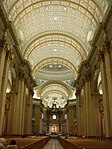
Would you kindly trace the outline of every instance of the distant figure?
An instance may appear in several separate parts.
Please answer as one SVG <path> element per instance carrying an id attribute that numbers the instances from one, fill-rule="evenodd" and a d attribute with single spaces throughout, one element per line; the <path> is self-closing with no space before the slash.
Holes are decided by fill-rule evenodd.
<path id="1" fill-rule="evenodd" d="M 0 149 L 5 149 L 5 147 L 1 142 L 0 145 Z"/>
<path id="2" fill-rule="evenodd" d="M 6 139 L 4 138 L 0 138 L 0 143 L 2 143 L 5 147 L 6 145 Z"/>
<path id="3" fill-rule="evenodd" d="M 25 134 L 24 134 L 20 137 L 25 138 L 28 136 Z"/>
<path id="4" fill-rule="evenodd" d="M 65 139 L 69 138 L 67 137 L 68 135 L 66 133 L 65 138 Z"/>
<path id="5" fill-rule="evenodd" d="M 15 140 L 11 140 L 10 145 L 7 145 L 7 149 L 17 149 L 16 141 Z"/>

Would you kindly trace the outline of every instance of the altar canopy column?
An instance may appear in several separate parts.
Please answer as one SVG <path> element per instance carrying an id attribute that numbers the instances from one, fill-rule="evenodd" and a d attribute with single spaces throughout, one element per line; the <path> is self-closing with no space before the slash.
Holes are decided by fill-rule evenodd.
<path id="1" fill-rule="evenodd" d="M 4 58 L 5 59 L 2 70 L 3 71 L 2 74 L 2 78 L 0 83 L 2 87 L 0 93 L 0 108 L 1 106 L 0 111 L 0 132 L 1 136 L 3 132 L 4 118 L 5 110 L 6 96 L 6 92 L 8 80 L 8 76 L 10 63 L 13 57 L 13 53 L 12 52 L 10 48 L 9 50 L 7 43 L 4 43 L 3 51 L 4 49 L 5 51 L 5 53 L 2 51 L 3 52 L 2 55 Z"/>

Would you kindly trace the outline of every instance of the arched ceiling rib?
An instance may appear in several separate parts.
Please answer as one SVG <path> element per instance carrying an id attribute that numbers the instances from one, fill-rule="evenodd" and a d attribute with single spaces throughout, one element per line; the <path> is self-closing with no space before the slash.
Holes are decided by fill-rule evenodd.
<path id="1" fill-rule="evenodd" d="M 42 102 L 46 108 L 46 106 L 50 106 L 49 107 L 54 103 L 59 106 L 62 107 L 64 107 L 67 103 L 67 99 L 68 101 L 69 97 L 72 97 L 72 91 L 70 87 L 66 84 L 62 82 L 61 83 L 58 81 L 51 81 L 47 82 L 42 85 L 38 88 L 38 92 L 37 94 L 41 97 L 42 101 Z"/>
<path id="2" fill-rule="evenodd" d="M 29 45 L 24 52 L 24 58 L 30 61 L 30 63 L 32 66 L 33 72 L 35 72 L 35 68 L 37 71 L 37 65 L 39 69 L 40 64 L 41 65 L 41 67 L 45 65 L 45 64 L 44 61 L 47 57 L 50 59 L 54 57 L 60 57 L 56 59 L 57 63 L 60 63 L 60 60 L 58 59 L 66 59 L 67 62 L 68 60 L 68 63 L 65 63 L 68 65 L 69 61 L 71 63 L 73 64 L 76 71 L 77 72 L 79 66 L 81 61 L 86 59 L 87 53 L 80 43 L 76 40 L 70 37 L 63 34 L 59 34 L 55 33 L 56 34 L 48 34 L 44 36 L 38 37 L 37 40 L 32 41 Z M 51 61 L 51 65 L 53 62 L 54 61 Z M 41 64 L 43 64 L 44 62 L 44 65 L 42 65 Z M 72 70 L 73 72 L 73 69 Z"/>
<path id="3" fill-rule="evenodd" d="M 63 82 L 52 80 L 54 81 L 50 81 L 46 82 L 40 86 L 38 88 L 38 92 L 37 93 L 40 97 L 42 93 L 42 92 L 47 89 L 50 90 L 48 89 L 52 87 L 50 86 L 54 86 L 55 89 L 57 89 L 62 90 L 63 93 L 63 90 L 67 93 L 65 94 L 68 94 L 68 97 L 71 97 L 72 95 L 72 91 L 70 87 L 66 84 Z M 62 88 L 62 89 L 61 89 L 61 88 Z"/>
<path id="4" fill-rule="evenodd" d="M 87 56 L 88 51 L 85 50 L 88 50 L 84 48 L 81 43 L 72 37 L 69 36 L 65 34 L 59 33 L 48 33 L 50 34 L 45 34 L 41 36 L 37 37 L 32 41 L 27 46 L 23 52 L 24 58 L 27 59 L 32 52 L 37 48 L 38 51 L 38 47 L 42 46 L 43 45 L 50 46 L 50 44 L 54 43 L 54 42 L 58 44 L 61 44 L 61 46 L 68 45 L 69 47 L 75 49 L 73 50 L 77 50 L 77 52 L 81 55 L 82 59 L 85 59 Z"/>
<path id="5" fill-rule="evenodd" d="M 68 32 L 77 36 L 80 40 L 86 44 L 87 44 L 86 39 L 88 32 L 92 29 L 94 32 L 97 26 L 97 23 L 101 21 L 104 13 L 106 9 L 107 5 L 105 0 L 100 0 L 100 4 L 97 0 L 88 0 L 90 1 L 84 0 L 70 0 L 72 1 L 64 0 L 60 1 L 60 0 L 53 1 L 45 0 L 41 1 L 35 0 L 23 0 L 15 1 L 11 2 L 10 0 L 5 0 L 4 3 L 6 9 L 9 15 L 10 20 L 13 21 L 16 30 L 20 30 L 22 31 L 24 36 L 24 40 L 23 45 L 25 45 L 28 41 L 30 39 L 41 32 L 44 32 L 50 30 L 56 30 Z M 32 29 L 28 31 L 28 30 L 32 25 Z"/>
<path id="6" fill-rule="evenodd" d="M 30 62 L 32 68 L 32 72 L 35 79 L 38 79 L 41 74 L 45 74 L 54 76 L 59 75 L 63 77 L 65 73 L 72 74 L 68 77 L 68 81 L 73 74 L 75 79 L 78 73 L 78 68 L 81 62 L 86 59 L 91 47 L 89 42 L 94 34 L 99 24 L 102 20 L 104 16 L 108 6 L 108 0 L 3 0 L 4 6 L 6 10 L 8 17 L 15 29 L 20 43 L 20 50 L 24 58 Z M 67 103 L 66 99 L 66 95 L 65 91 L 68 89 L 67 93 L 69 98 L 69 93 L 72 94 L 70 87 L 68 87 L 63 83 L 59 85 L 53 79 L 53 82 L 46 83 L 38 88 L 38 94 L 44 98 L 43 103 L 47 106 L 51 106 L 54 102 L 53 97 L 57 98 L 57 101 L 55 101 L 58 105 L 63 107 Z M 60 65 L 64 68 L 68 68 L 63 71 L 52 71 L 45 69 L 51 65 L 56 65 L 54 64 Z M 53 89 L 53 83 L 57 88 L 62 87 L 60 89 Z M 64 76 L 63 78 L 62 82 L 64 80 Z M 62 89 L 65 88 L 65 90 Z"/>
<path id="7" fill-rule="evenodd" d="M 74 79 L 76 77 L 78 72 L 77 71 L 76 67 L 72 64 L 73 63 L 63 58 L 57 57 L 54 57 L 50 58 L 44 59 L 41 61 L 36 65 L 35 66 L 33 70 L 32 69 L 33 76 L 39 75 L 38 74 L 39 69 L 40 69 L 45 66 L 49 64 L 56 64 L 54 63 L 58 64 L 57 63 L 65 66 L 69 68 L 74 74 Z"/>

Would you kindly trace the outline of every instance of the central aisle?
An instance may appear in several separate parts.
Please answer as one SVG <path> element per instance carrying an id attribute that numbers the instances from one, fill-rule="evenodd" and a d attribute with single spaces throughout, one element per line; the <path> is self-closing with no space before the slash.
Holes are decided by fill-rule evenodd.
<path id="1" fill-rule="evenodd" d="M 50 139 L 43 149 L 63 149 L 63 148 L 58 140 L 59 139 Z"/>

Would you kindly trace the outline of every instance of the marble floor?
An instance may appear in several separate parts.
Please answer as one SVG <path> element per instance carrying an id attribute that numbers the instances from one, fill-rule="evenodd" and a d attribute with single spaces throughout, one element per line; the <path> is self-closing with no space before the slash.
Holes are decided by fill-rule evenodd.
<path id="1" fill-rule="evenodd" d="M 63 148 L 59 141 L 57 140 L 59 139 L 52 139 L 54 138 L 50 139 L 43 149 L 63 149 Z"/>

